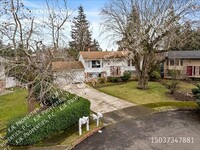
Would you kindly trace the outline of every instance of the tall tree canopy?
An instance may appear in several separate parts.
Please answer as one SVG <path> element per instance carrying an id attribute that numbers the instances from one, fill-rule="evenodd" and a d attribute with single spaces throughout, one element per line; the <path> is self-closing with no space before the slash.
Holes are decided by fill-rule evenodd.
<path id="1" fill-rule="evenodd" d="M 90 47 L 91 49 L 91 42 L 92 44 L 91 37 L 91 33 L 89 29 L 90 26 L 89 23 L 86 18 L 86 14 L 85 14 L 82 6 L 81 6 L 79 7 L 78 8 L 78 16 L 76 17 L 74 17 L 73 22 L 71 34 L 72 41 L 69 43 L 70 47 L 78 51 L 87 51 Z"/>
<path id="2" fill-rule="evenodd" d="M 176 35 L 177 37 L 171 45 L 172 46 L 168 48 L 171 50 L 200 50 L 200 27 L 198 26 L 193 26 L 197 23 L 190 21 L 186 22 L 183 25 L 179 24 L 176 27 Z"/>
<path id="3" fill-rule="evenodd" d="M 174 26 L 180 19 L 183 23 L 187 17 L 192 14 L 195 14 L 195 11 L 199 11 L 199 9 L 194 9 L 194 6 L 197 5 L 197 1 L 185 0 L 112 0 L 110 4 L 107 5 L 103 8 L 101 13 L 104 20 L 102 23 L 104 28 L 104 32 L 112 37 L 119 44 L 120 48 L 130 53 L 129 57 L 132 57 L 138 76 L 139 81 L 138 84 L 138 88 L 143 89 L 148 89 L 148 82 L 149 76 L 148 74 L 152 67 L 159 63 L 159 58 L 157 54 L 169 47 L 176 37 L 174 34 Z M 166 43 L 165 44 L 166 39 L 171 39 Z M 195 19 L 199 19 L 198 17 Z"/>

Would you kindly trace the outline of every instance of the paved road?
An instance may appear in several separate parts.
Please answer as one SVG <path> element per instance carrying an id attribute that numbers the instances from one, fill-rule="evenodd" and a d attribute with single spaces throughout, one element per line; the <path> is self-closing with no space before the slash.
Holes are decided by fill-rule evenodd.
<path id="1" fill-rule="evenodd" d="M 135 106 L 135 104 L 131 103 L 115 97 L 109 95 L 101 92 L 97 90 L 92 88 L 85 84 L 72 84 L 65 86 L 63 89 L 72 93 L 76 94 L 85 98 L 89 99 L 91 103 L 91 110 L 95 112 L 98 112 L 105 113 L 121 109 L 128 107 Z"/>
<path id="2" fill-rule="evenodd" d="M 80 144 L 74 149 L 79 150 L 200 150 L 200 111 L 173 111 L 171 112 L 166 112 L 158 113 L 136 119 L 130 118 L 112 125 L 105 128 L 102 133 L 97 133 L 87 139 Z M 166 144 L 158 144 L 152 143 L 151 137 L 163 137 L 163 143 L 164 141 L 164 137 L 174 137 L 179 137 L 179 142 L 180 142 L 182 137 L 189 137 L 191 143 L 193 138 L 195 143 L 186 144 L 182 143 L 173 143 L 172 139 Z"/>

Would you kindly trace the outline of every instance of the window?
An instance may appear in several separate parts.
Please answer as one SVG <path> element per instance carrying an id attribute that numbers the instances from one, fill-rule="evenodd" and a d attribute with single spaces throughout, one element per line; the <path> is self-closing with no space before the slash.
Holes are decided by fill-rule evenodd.
<path id="1" fill-rule="evenodd" d="M 179 60 L 176 60 L 175 62 L 176 66 L 179 66 Z"/>
<path id="2" fill-rule="evenodd" d="M 92 63 L 92 68 L 100 68 L 100 61 L 98 60 L 93 60 Z"/>
<path id="3" fill-rule="evenodd" d="M 200 65 L 199 67 L 199 76 L 200 74 Z"/>
<path id="4" fill-rule="evenodd" d="M 167 59 L 167 66 L 169 66 L 169 61 Z"/>
<path id="5" fill-rule="evenodd" d="M 170 66 L 174 66 L 175 62 L 174 64 L 174 60 L 170 60 Z"/>
<path id="6" fill-rule="evenodd" d="M 132 58 L 132 66 L 134 66 L 134 62 Z"/>
<path id="7" fill-rule="evenodd" d="M 195 77 L 196 73 L 196 66 L 193 66 L 193 74 Z"/>
<path id="8" fill-rule="evenodd" d="M 132 65 L 131 64 L 131 60 L 129 58 L 128 60 L 128 66 Z"/>
<path id="9" fill-rule="evenodd" d="M 180 60 L 180 65 L 183 66 L 183 60 Z"/>

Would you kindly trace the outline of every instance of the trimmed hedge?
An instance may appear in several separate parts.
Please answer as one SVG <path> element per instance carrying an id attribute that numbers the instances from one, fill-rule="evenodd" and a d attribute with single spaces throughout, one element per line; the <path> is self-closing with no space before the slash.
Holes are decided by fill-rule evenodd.
<path id="1" fill-rule="evenodd" d="M 6 139 L 7 137 L 8 143 L 8 144 L 13 145 L 29 145 L 34 144 L 54 134 L 55 133 L 62 131 L 69 128 L 73 125 L 77 123 L 80 117 L 87 116 L 89 116 L 90 112 L 90 102 L 87 100 L 81 97 L 77 97 L 73 95 L 70 96 L 74 96 L 73 99 L 69 100 L 61 105 L 53 106 L 40 113 L 24 117 L 24 118 L 12 122 L 8 125 Z"/>
<path id="2" fill-rule="evenodd" d="M 200 105 L 200 84 L 195 85 L 198 87 L 193 89 L 192 88 L 192 92 L 196 99 L 196 101 L 199 107 Z"/>

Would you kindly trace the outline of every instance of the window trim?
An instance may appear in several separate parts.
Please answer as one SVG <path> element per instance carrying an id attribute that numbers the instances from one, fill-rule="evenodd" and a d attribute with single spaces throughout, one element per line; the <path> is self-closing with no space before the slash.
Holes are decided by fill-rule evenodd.
<path id="1" fill-rule="evenodd" d="M 92 62 L 91 60 L 92 66 L 90 67 L 95 68 L 101 68 L 101 64 L 100 60 L 92 60 Z M 98 61 L 99 63 L 98 65 L 96 62 Z M 95 63 L 94 65 L 93 62 L 95 62 Z"/>
<path id="2" fill-rule="evenodd" d="M 175 66 L 175 61 L 174 60 L 170 60 L 170 64 L 169 62 L 170 66 Z M 173 63 L 174 64 L 171 63 L 172 61 Z"/>

